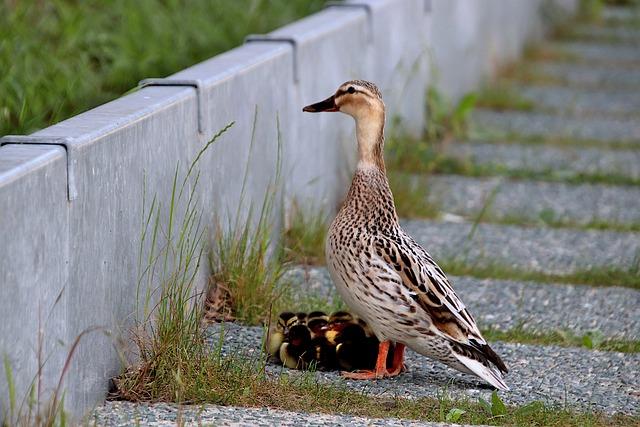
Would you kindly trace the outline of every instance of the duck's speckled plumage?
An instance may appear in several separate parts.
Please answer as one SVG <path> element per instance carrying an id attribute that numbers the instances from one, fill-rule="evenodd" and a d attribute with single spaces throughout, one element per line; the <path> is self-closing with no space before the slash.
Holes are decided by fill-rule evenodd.
<path id="1" fill-rule="evenodd" d="M 498 388 L 508 389 L 499 372 L 507 372 L 506 366 L 483 338 L 473 318 L 454 291 L 445 274 L 428 253 L 405 232 L 399 224 L 382 157 L 384 141 L 384 107 L 379 90 L 371 82 L 351 81 L 342 85 L 334 95 L 335 109 L 353 116 L 356 120 L 359 155 L 359 162 L 347 197 L 329 230 L 326 245 L 328 267 L 338 291 L 348 306 L 368 323 L 380 341 L 391 341 L 403 344 L 424 355 L 439 360 L 456 369 L 477 375 Z"/>

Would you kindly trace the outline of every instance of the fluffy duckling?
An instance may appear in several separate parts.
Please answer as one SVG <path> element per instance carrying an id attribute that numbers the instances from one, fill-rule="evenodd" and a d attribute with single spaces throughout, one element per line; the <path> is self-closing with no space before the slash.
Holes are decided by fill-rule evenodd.
<path id="1" fill-rule="evenodd" d="M 373 336 L 368 336 L 365 329 L 366 324 L 354 322 L 345 326 L 335 338 L 337 344 L 335 348 L 337 365 L 344 371 L 351 371 L 365 369 L 373 369 L 376 363 L 379 341 Z"/>
<path id="2" fill-rule="evenodd" d="M 311 333 L 309 329 L 306 325 L 296 324 L 289 329 L 284 341 L 279 348 L 279 357 L 283 365 L 291 369 L 306 369 L 312 361 L 314 357 L 314 350 L 311 345 Z"/>
<path id="3" fill-rule="evenodd" d="M 273 328 L 269 331 L 265 345 L 265 349 L 270 356 L 277 357 L 280 347 L 284 341 L 288 328 L 289 322 L 297 316 L 292 312 L 283 312 L 278 317 Z"/>

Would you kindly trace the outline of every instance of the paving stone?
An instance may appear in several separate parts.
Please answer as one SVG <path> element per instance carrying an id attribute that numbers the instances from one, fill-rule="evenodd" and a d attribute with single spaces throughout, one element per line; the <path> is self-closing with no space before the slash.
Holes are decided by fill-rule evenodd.
<path id="1" fill-rule="evenodd" d="M 556 61 L 554 62 L 537 62 L 528 65 L 528 68 L 535 74 L 546 76 L 563 83 L 580 87 L 590 87 L 601 88 L 605 87 L 620 88 L 640 89 L 640 71 L 633 69 L 616 68 L 605 64 L 582 64 L 563 61 Z"/>
<path id="2" fill-rule="evenodd" d="M 521 405 L 536 401 L 542 401 L 548 404 L 580 410 L 594 410 L 610 413 L 637 414 L 640 403 L 640 354 L 595 351 L 579 348 L 565 348 L 554 346 L 540 346 L 495 342 L 491 346 L 504 359 L 510 370 L 505 379 L 511 390 L 499 393 L 506 404 Z M 408 350 L 406 357 L 407 372 L 396 378 L 373 381 L 352 381 L 342 379 L 337 372 L 316 372 L 315 376 L 321 381 L 343 384 L 354 390 L 377 396 L 396 396 L 409 398 L 426 397 L 436 398 L 444 392 L 454 398 L 490 399 L 491 389 L 472 376 L 460 373 Z M 251 357 L 259 355 L 263 331 L 262 327 L 247 327 L 225 324 L 225 343 L 222 353 L 226 355 L 244 353 Z M 286 372 L 294 376 L 301 373 L 270 364 L 266 371 L 274 375 Z M 210 338 L 215 343 L 220 325 L 213 325 Z"/>
<path id="3" fill-rule="evenodd" d="M 574 41 L 557 41 L 547 45 L 549 50 L 558 52 L 561 54 L 567 53 L 574 60 L 589 62 L 598 62 L 618 66 L 640 67 L 640 47 L 634 44 L 617 44 Z"/>
<path id="4" fill-rule="evenodd" d="M 427 178 L 413 175 L 414 179 L 424 191 L 431 203 L 437 205 L 442 212 L 458 214 L 473 220 L 482 212 L 487 218 L 529 222 L 542 226 L 554 222 L 574 223 L 583 225 L 591 222 L 623 224 L 640 224 L 640 186 L 617 186 L 597 184 L 567 184 L 563 183 L 505 179 L 501 177 L 485 178 L 476 178 L 447 175 L 432 176 Z"/>
<path id="5" fill-rule="evenodd" d="M 586 89 L 580 89 L 553 85 L 555 86 L 521 86 L 513 89 L 517 94 L 535 104 L 535 109 L 544 109 L 557 110 L 575 115 L 594 115 L 603 114 L 630 115 L 640 116 L 640 91 L 621 91 Z"/>
<path id="6" fill-rule="evenodd" d="M 446 423 L 425 423 L 393 418 L 375 419 L 345 415 L 339 415 L 284 411 L 270 408 L 254 408 L 212 405 L 186 405 L 180 406 L 162 403 L 156 404 L 135 404 L 128 402 L 108 402 L 94 411 L 89 420 L 90 425 L 94 420 L 96 425 L 108 427 L 115 427 L 135 425 L 156 426 L 174 426 L 179 420 L 185 425 L 246 426 L 309 426 L 314 427 L 327 426 L 411 426 L 442 427 L 453 426 Z"/>
<path id="7" fill-rule="evenodd" d="M 640 11 L 637 7 L 635 8 L 633 7 L 609 6 L 602 9 L 602 18 L 607 21 L 635 23 L 633 22 L 640 22 Z"/>
<path id="8" fill-rule="evenodd" d="M 472 134 L 479 135 L 488 135 L 496 137 L 508 135 L 520 135 L 530 137 L 553 137 L 583 139 L 600 141 L 604 144 L 613 141 L 622 141 L 640 145 L 640 123 L 637 119 L 607 116 L 608 117 L 597 117 L 581 118 L 555 114 L 512 111 L 499 112 L 483 109 L 472 112 Z"/>
<path id="9" fill-rule="evenodd" d="M 519 269 L 555 274 L 566 274 L 580 270 L 600 267 L 623 268 L 630 268 L 637 265 L 640 254 L 640 234 L 589 230 L 556 229 L 540 227 L 526 227 L 485 224 L 456 223 L 440 221 L 416 220 L 403 221 L 403 228 L 418 241 L 437 260 L 457 259 L 474 265 L 497 264 Z"/>
<path id="10" fill-rule="evenodd" d="M 587 40 L 593 40 L 602 42 L 619 43 L 636 43 L 640 42 L 640 28 L 627 27 L 623 26 L 615 26 L 591 25 L 581 24 L 583 25 L 578 25 L 573 28 L 568 29 L 568 35 L 572 37 Z"/>
<path id="11" fill-rule="evenodd" d="M 575 335 L 581 335 L 594 331 L 602 333 L 604 337 L 611 339 L 640 340 L 640 290 L 616 287 L 593 287 L 580 285 L 552 284 L 506 280 L 487 279 L 459 276 L 448 276 L 456 292 L 467 306 L 480 327 L 507 331 L 519 326 L 530 332 L 567 331 Z M 306 296 L 310 293 L 333 301 L 337 293 L 326 267 L 297 266 L 287 273 L 295 289 Z"/>
<path id="12" fill-rule="evenodd" d="M 494 167 L 512 170 L 520 169 L 542 173 L 549 173 L 560 178 L 564 177 L 568 179 L 582 174 L 599 175 L 613 175 L 635 179 L 640 178 L 640 150 L 611 150 L 592 147 L 555 146 L 536 144 L 523 144 L 513 143 L 470 141 L 456 141 L 442 146 L 441 152 L 445 155 L 486 167 L 490 168 Z"/>
<path id="13" fill-rule="evenodd" d="M 611 150 L 592 147 L 564 147 L 544 145 L 507 143 L 465 142 L 453 142 L 442 147 L 444 154 L 481 165 L 490 167 L 495 166 L 539 172 L 547 172 L 562 176 L 570 177 L 581 174 L 600 174 L 607 175 L 611 174 L 636 179 L 640 178 L 640 150 Z"/>

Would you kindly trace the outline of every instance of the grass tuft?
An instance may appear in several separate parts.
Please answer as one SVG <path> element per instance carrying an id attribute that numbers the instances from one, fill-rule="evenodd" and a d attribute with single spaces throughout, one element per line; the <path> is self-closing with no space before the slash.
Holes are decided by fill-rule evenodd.
<path id="1" fill-rule="evenodd" d="M 535 104 L 531 101 L 518 94 L 515 88 L 509 85 L 500 84 L 486 87 L 480 91 L 476 102 L 476 106 L 501 111 L 509 110 L 530 111 L 535 108 Z"/>
<path id="2" fill-rule="evenodd" d="M 327 231 L 327 216 L 321 211 L 313 213 L 307 213 L 294 204 L 291 215 L 290 224 L 284 235 L 284 258 L 286 262 L 297 264 L 314 265 L 325 265 L 325 242 Z"/>
<path id="3" fill-rule="evenodd" d="M 393 171 L 389 171 L 388 176 L 398 215 L 403 218 L 420 218 L 437 219 L 440 213 L 438 209 L 438 204 L 432 201 L 428 200 L 428 187 L 425 187 L 425 179 L 417 179 L 409 174 Z"/>

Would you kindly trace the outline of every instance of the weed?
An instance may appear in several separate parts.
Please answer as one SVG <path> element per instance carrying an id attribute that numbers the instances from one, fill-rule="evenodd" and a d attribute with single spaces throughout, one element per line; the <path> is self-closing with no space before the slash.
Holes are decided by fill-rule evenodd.
<path id="1" fill-rule="evenodd" d="M 146 283 L 150 287 L 159 284 L 156 290 L 144 292 L 144 307 L 142 318 L 137 318 L 132 337 L 135 347 L 137 364 L 128 368 L 120 377 L 114 380 L 117 390 L 118 397 L 133 400 L 146 400 L 160 398 L 181 402 L 185 393 L 183 375 L 189 375 L 193 363 L 198 363 L 207 357 L 205 353 L 201 327 L 202 309 L 195 287 L 195 278 L 199 269 L 204 247 L 203 243 L 205 230 L 202 225 L 197 194 L 199 175 L 195 168 L 203 153 L 234 124 L 230 123 L 213 137 L 200 151 L 189 167 L 183 179 L 179 179 L 179 164 L 174 172 L 169 205 L 164 210 L 155 196 L 143 218 L 139 257 L 140 267 L 137 296 L 141 299 L 140 287 Z M 165 229 L 161 224 L 161 218 L 168 218 Z M 144 257 L 144 248 L 148 248 L 148 256 Z"/>
<path id="2" fill-rule="evenodd" d="M 243 217 L 241 210 L 244 206 L 245 186 L 255 139 L 255 133 L 258 112 L 256 108 L 252 134 L 238 207 L 233 220 L 231 218 L 226 226 L 218 225 L 215 235 L 215 241 L 210 260 L 212 274 L 207 298 L 208 312 L 206 317 L 210 320 L 215 319 L 217 314 L 221 314 L 223 319 L 236 319 L 249 324 L 256 324 L 267 320 L 270 309 L 284 291 L 280 279 L 284 271 L 280 257 L 272 252 L 277 242 L 272 241 L 273 227 L 272 220 L 277 186 L 279 185 L 282 156 L 282 144 L 279 124 L 277 120 L 278 139 L 275 182 L 267 188 L 258 215 L 254 218 L 253 205 L 249 206 L 247 215 Z M 216 307 L 220 313 L 211 308 Z"/>
<path id="3" fill-rule="evenodd" d="M 580 0 L 578 7 L 578 19 L 582 21 L 591 23 L 600 21 L 602 17 L 603 7 L 604 9 L 604 4 L 602 0 Z"/>
<path id="4" fill-rule="evenodd" d="M 475 106 L 476 100 L 476 95 L 472 92 L 462 97 L 456 105 L 452 107 L 450 101 L 445 98 L 433 85 L 427 90 L 427 117 L 425 135 L 427 142 L 433 142 L 447 140 L 453 137 L 460 138 L 464 137 L 466 133 L 470 114 Z"/>
<path id="5" fill-rule="evenodd" d="M 315 265 L 321 265 L 325 264 L 325 256 L 324 249 L 327 230 L 327 216 L 321 210 L 314 213 L 309 213 L 310 209 L 304 211 L 295 204 L 292 205 L 290 224 L 285 231 L 284 236 L 284 253 L 285 261 L 298 264 Z"/>
<path id="6" fill-rule="evenodd" d="M 500 111 L 509 110 L 530 111 L 534 109 L 535 105 L 532 101 L 520 95 L 512 85 L 499 84 L 486 87 L 479 92 L 475 106 L 488 108 Z"/>
<path id="7" fill-rule="evenodd" d="M 388 174 L 390 185 L 393 193 L 396 209 L 399 216 L 405 218 L 424 218 L 435 219 L 439 217 L 438 203 L 428 197 L 428 188 L 425 184 L 425 179 L 415 179 L 411 175 L 399 172 L 391 171 Z"/>

